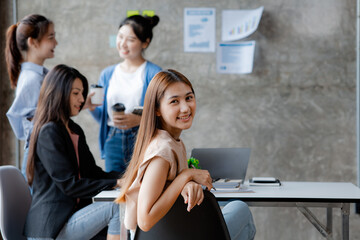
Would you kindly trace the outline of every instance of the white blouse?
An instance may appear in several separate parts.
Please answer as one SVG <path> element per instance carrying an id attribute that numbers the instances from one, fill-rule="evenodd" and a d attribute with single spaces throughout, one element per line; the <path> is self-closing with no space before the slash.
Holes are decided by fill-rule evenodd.
<path id="1" fill-rule="evenodd" d="M 145 67 L 147 62 L 145 61 L 135 72 L 131 73 L 124 72 L 120 67 L 120 63 L 115 67 L 114 71 L 110 80 L 106 98 L 107 104 L 107 111 L 109 116 L 107 125 L 114 126 L 112 112 L 111 108 L 114 104 L 119 103 L 123 103 L 126 108 L 125 113 L 131 113 L 135 107 L 140 105 L 144 84 L 144 77 Z"/>

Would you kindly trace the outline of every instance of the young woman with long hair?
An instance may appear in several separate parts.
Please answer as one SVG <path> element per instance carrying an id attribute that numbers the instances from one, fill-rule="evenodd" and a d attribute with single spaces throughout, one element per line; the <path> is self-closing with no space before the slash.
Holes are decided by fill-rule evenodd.
<path id="1" fill-rule="evenodd" d="M 31 136 L 27 168 L 28 183 L 32 186 L 33 192 L 32 203 L 29 211 L 23 233 L 30 239 L 89 239 L 95 236 L 108 225 L 107 239 L 120 239 L 119 206 L 113 202 L 101 203 L 92 203 L 91 198 L 102 190 L 109 189 L 119 186 L 119 173 L 107 173 L 97 166 L 87 144 L 83 130 L 70 117 L 78 115 L 84 104 L 88 91 L 88 83 L 86 78 L 75 69 L 64 65 L 56 65 L 46 76 L 40 92 L 38 106 L 34 118 L 34 126 Z"/>
<path id="2" fill-rule="evenodd" d="M 43 65 L 46 59 L 54 58 L 54 50 L 57 44 L 55 37 L 54 23 L 45 17 L 37 14 L 33 14 L 25 17 L 18 23 L 10 26 L 7 31 L 6 38 L 6 44 L 5 53 L 7 68 L 12 89 L 16 89 L 15 98 L 11 106 L 6 115 L 17 138 L 25 141 L 25 147 L 24 156 L 22 164 L 22 172 L 25 176 L 28 147 L 28 142 L 33 124 L 32 119 L 35 113 L 41 85 L 45 76 L 48 71 Z"/>
<path id="3" fill-rule="evenodd" d="M 126 203 L 125 217 L 124 224 L 133 233 L 138 225 L 144 232 L 152 228 L 170 209 L 180 194 L 184 197 L 184 201 L 188 204 L 188 211 L 203 201 L 203 186 L 210 190 L 212 186 L 212 180 L 208 170 L 192 169 L 187 168 L 186 149 L 180 137 L 182 131 L 190 128 L 195 117 L 196 107 L 195 93 L 191 84 L 185 76 L 174 70 L 165 70 L 155 75 L 148 88 L 145 98 L 143 113 L 133 155 L 129 165 L 122 179 L 123 182 L 120 195 L 116 200 L 117 203 Z M 232 239 L 253 239 L 256 231 L 250 210 L 246 204 L 240 201 L 232 201 L 223 208 L 223 213 Z"/>

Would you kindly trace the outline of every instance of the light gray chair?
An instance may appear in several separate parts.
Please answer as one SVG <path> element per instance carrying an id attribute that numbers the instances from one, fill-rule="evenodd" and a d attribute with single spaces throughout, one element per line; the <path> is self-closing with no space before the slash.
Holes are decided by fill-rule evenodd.
<path id="1" fill-rule="evenodd" d="M 18 240 L 27 239 L 23 234 L 23 229 L 28 211 L 30 207 L 32 198 L 30 192 L 29 187 L 20 171 L 16 167 L 12 166 L 0 166 L 0 227 L 2 236 L 4 240 L 11 240 L 15 239 Z"/>

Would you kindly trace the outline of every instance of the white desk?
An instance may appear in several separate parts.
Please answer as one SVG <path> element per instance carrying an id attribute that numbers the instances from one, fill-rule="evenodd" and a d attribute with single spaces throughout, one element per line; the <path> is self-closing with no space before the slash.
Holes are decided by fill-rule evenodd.
<path id="1" fill-rule="evenodd" d="M 255 192 L 223 193 L 212 192 L 219 201 L 239 199 L 245 202 L 250 206 L 273 207 L 297 207 L 304 215 L 318 230 L 322 235 L 328 239 L 332 239 L 332 208 L 340 208 L 342 215 L 342 234 L 344 240 L 349 240 L 349 225 L 350 203 L 360 202 L 360 189 L 352 183 L 340 182 L 282 182 L 282 186 L 278 187 L 265 187 L 253 186 L 249 187 Z M 93 198 L 94 201 L 111 201 L 115 199 L 119 192 L 115 190 L 113 191 L 104 191 L 100 193 Z M 322 208 L 326 208 L 327 214 L 327 220 L 326 225 L 320 222 L 308 207 Z"/>

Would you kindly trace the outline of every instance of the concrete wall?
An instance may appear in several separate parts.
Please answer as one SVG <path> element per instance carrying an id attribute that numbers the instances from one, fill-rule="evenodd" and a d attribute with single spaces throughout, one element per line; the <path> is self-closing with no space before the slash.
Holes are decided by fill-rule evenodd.
<path id="1" fill-rule="evenodd" d="M 10 84 L 9 79 L 7 73 L 5 59 L 4 55 L 5 41 L 6 30 L 8 26 L 12 23 L 12 5 L 11 1 L 0 1 L 0 13 L 1 17 L 0 26 L 1 33 L 0 42 L 0 92 L 0 144 L 0 164 L 3 165 L 7 164 L 11 164 L 15 165 L 15 160 L 16 150 L 15 148 L 16 140 L 5 114 L 11 104 L 14 95 L 14 91 L 10 89 Z"/>
<path id="2" fill-rule="evenodd" d="M 146 53 L 146 58 L 165 68 L 172 68 L 183 72 L 194 84 L 198 105 L 196 120 L 191 130 L 185 131 L 182 136 L 189 152 L 195 147 L 251 147 L 252 152 L 247 176 L 274 176 L 287 181 L 344 181 L 356 184 L 356 48 L 356 0 L 306 0 L 270 1 L 260 0 L 250 1 L 238 0 L 179 1 L 173 0 L 163 1 L 155 0 L 89 1 L 18 0 L 19 19 L 30 13 L 40 13 L 55 21 L 58 44 L 54 59 L 47 61 L 45 65 L 50 68 L 59 63 L 66 63 L 77 68 L 88 77 L 90 83 L 96 83 L 101 70 L 105 67 L 120 61 L 117 51 L 109 46 L 109 36 L 116 34 L 119 21 L 125 17 L 127 10 L 154 10 L 160 17 L 160 23 L 154 30 L 154 39 Z M 215 70 L 215 53 L 184 53 L 183 48 L 183 7 L 216 7 L 216 39 L 220 42 L 221 14 L 222 9 L 251 9 L 264 5 L 264 12 L 258 30 L 248 38 L 257 42 L 253 74 L 244 75 L 218 75 Z M 257 227 L 257 239 L 323 239 L 320 235 L 297 209 L 281 208 L 251 208 Z M 97 141 L 98 126 L 88 112 L 83 112 L 75 119 L 85 130 L 88 142 L 96 158 L 100 159 Z M 360 219 L 352 207 L 350 238 L 360 239 L 359 225 Z M 2 82 L 2 104 L 11 101 L 6 77 L 1 70 Z M 2 140 L 9 138 L 9 130 L 4 115 L 8 107 L 1 106 Z M 334 238 L 340 239 L 340 211 L 336 210 L 334 222 Z M 1 149 L 10 155 L 2 156 L 2 164 L 13 158 L 14 150 Z M 11 5 L 0 11 L 8 16 Z M 316 211 L 320 216 L 325 214 L 325 209 Z"/>

